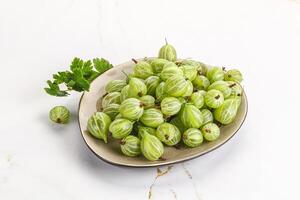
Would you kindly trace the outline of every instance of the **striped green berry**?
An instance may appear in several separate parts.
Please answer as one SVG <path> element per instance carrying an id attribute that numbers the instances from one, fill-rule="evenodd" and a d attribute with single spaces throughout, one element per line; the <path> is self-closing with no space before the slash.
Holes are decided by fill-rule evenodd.
<path id="1" fill-rule="evenodd" d="M 164 115 L 168 116 L 172 116 L 176 114 L 180 111 L 181 107 L 181 103 L 182 104 L 177 98 L 173 97 L 167 97 L 163 99 L 160 105 L 161 105 L 161 110 Z"/>
<path id="2" fill-rule="evenodd" d="M 163 145 L 159 139 L 155 136 L 149 134 L 145 134 L 141 141 L 141 150 L 142 152 L 145 157 L 146 158 L 151 161 L 155 161 L 162 157 L 163 153 L 164 153 L 164 149 Z"/>
<path id="3" fill-rule="evenodd" d="M 136 136 L 129 135 L 121 140 L 120 144 L 121 150 L 122 151 L 124 155 L 132 157 L 137 156 L 141 154 L 140 142 L 139 138 L 135 137 Z"/>
<path id="4" fill-rule="evenodd" d="M 96 112 L 88 119 L 87 128 L 91 135 L 95 137 L 96 138 L 101 139 L 106 143 L 107 143 L 107 139 L 109 127 L 111 123 L 111 121 L 110 117 L 106 114 L 102 112 Z"/>
<path id="5" fill-rule="evenodd" d="M 195 128 L 190 128 L 184 132 L 182 136 L 183 141 L 185 145 L 186 144 L 189 147 L 196 147 L 202 144 L 203 140 L 203 136 L 200 130 Z"/>
<path id="6" fill-rule="evenodd" d="M 157 127 L 164 122 L 164 120 L 163 115 L 161 111 L 155 108 L 149 108 L 151 109 L 144 110 L 144 112 L 140 119 L 140 120 L 144 125 L 155 128 Z"/>
<path id="7" fill-rule="evenodd" d="M 131 132 L 133 128 L 133 122 L 130 121 L 130 120 L 122 118 L 118 119 L 117 119 L 112 122 L 109 127 L 109 130 L 112 134 L 113 138 L 117 139 L 121 139 L 129 135 Z"/>
<path id="8" fill-rule="evenodd" d="M 144 109 L 141 101 L 135 98 L 128 98 L 121 103 L 119 111 L 124 118 L 134 121 L 139 119 L 143 114 Z"/>

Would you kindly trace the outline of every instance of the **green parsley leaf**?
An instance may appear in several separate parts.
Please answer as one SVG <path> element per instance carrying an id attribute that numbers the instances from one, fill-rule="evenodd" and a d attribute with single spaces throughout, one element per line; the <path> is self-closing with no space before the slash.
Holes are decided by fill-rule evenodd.
<path id="1" fill-rule="evenodd" d="M 80 92 L 81 91 L 88 91 L 90 86 L 90 82 L 86 80 L 83 76 L 83 72 L 79 69 L 74 69 L 73 74 L 74 72 L 74 80 L 76 84 L 73 87 L 75 90 Z"/>
<path id="2" fill-rule="evenodd" d="M 77 68 L 82 68 L 84 61 L 82 59 L 75 57 L 72 62 L 70 66 L 71 71 L 75 71 L 73 70 Z"/>
<path id="3" fill-rule="evenodd" d="M 101 59 L 97 58 L 95 58 L 94 60 L 93 58 L 93 63 L 97 71 L 102 74 L 103 73 L 109 69 L 113 67 L 108 61 L 102 58 Z"/>
<path id="4" fill-rule="evenodd" d="M 49 94 L 53 96 L 66 96 L 69 94 L 65 91 L 62 91 L 60 90 L 58 85 L 56 83 L 52 83 L 49 79 L 47 82 L 47 83 L 49 87 L 50 88 L 44 88 L 45 91 Z"/>
<path id="5" fill-rule="evenodd" d="M 90 60 L 84 61 L 82 59 L 75 57 L 72 61 L 70 67 L 70 71 L 63 71 L 56 73 L 58 74 L 53 74 L 53 81 L 47 80 L 48 87 L 43 89 L 50 95 L 55 96 L 65 96 L 69 95 L 69 92 L 73 90 L 80 92 L 85 91 L 89 91 L 90 83 L 97 77 L 109 69 L 113 67 L 108 61 L 102 58 L 96 58 L 91 61 Z M 61 90 L 59 86 L 62 84 L 64 84 L 67 90 Z"/>

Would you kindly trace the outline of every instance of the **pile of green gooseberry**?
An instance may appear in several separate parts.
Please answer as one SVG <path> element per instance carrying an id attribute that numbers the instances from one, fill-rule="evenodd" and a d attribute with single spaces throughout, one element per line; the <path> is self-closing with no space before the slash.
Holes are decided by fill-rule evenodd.
<path id="1" fill-rule="evenodd" d="M 132 74 L 128 74 L 126 80 L 111 80 L 105 87 L 106 93 L 102 100 L 102 106 L 101 111 L 94 113 L 88 120 L 87 128 L 91 135 L 102 140 L 106 143 L 112 138 L 120 141 L 120 148 L 124 155 L 133 157 L 142 154 L 147 160 L 154 161 L 163 158 L 164 149 L 164 145 L 177 147 L 181 142 L 187 147 L 193 148 L 201 145 L 204 141 L 209 142 L 217 140 L 221 133 L 219 126 L 231 123 L 236 117 L 241 101 L 243 90 L 240 83 L 243 79 L 239 70 L 233 69 L 227 71 L 223 68 L 212 66 L 193 60 L 188 59 L 182 60 L 177 59 L 176 49 L 171 45 L 167 44 L 160 49 L 158 58 L 135 61 Z"/>

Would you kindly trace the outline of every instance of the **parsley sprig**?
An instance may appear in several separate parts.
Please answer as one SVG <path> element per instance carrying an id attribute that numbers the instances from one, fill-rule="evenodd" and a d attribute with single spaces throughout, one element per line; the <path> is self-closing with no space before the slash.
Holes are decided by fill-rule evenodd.
<path id="1" fill-rule="evenodd" d="M 92 60 L 83 61 L 82 59 L 75 57 L 72 62 L 70 66 L 70 70 L 58 72 L 57 74 L 53 74 L 53 81 L 48 80 L 47 82 L 48 86 L 45 90 L 49 95 L 56 96 L 60 97 L 69 95 L 69 92 L 73 90 L 80 92 L 85 91 L 89 91 L 90 83 L 97 77 L 109 69 L 113 67 L 108 61 L 102 58 L 96 58 Z M 62 90 L 59 86 L 64 84 L 67 90 Z"/>

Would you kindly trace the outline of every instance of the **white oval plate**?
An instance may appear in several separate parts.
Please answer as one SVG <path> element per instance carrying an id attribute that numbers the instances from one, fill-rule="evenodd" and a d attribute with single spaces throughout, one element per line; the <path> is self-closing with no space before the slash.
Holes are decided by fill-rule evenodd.
<path id="1" fill-rule="evenodd" d="M 231 124 L 221 127 L 221 135 L 216 141 L 210 142 L 205 142 L 197 148 L 188 148 L 183 146 L 179 148 L 169 147 L 165 147 L 165 152 L 163 156 L 166 160 L 150 161 L 146 160 L 143 156 L 135 157 L 128 157 L 123 155 L 120 150 L 119 141 L 110 139 L 108 144 L 106 144 L 101 140 L 95 138 L 90 135 L 87 130 L 87 121 L 92 114 L 97 111 L 97 102 L 101 101 L 102 96 L 105 94 L 105 86 L 110 80 L 119 79 L 124 79 L 126 78 L 122 71 L 130 73 L 134 64 L 132 60 L 114 67 L 95 79 L 92 83 L 89 92 L 84 92 L 79 103 L 79 125 L 82 136 L 86 144 L 95 155 L 106 162 L 116 165 L 135 167 L 151 167 L 171 164 L 181 162 L 198 157 L 211 151 L 219 147 L 232 138 L 242 125 L 247 115 L 247 100 L 245 92 L 243 93 L 241 105 L 235 120 Z"/>

